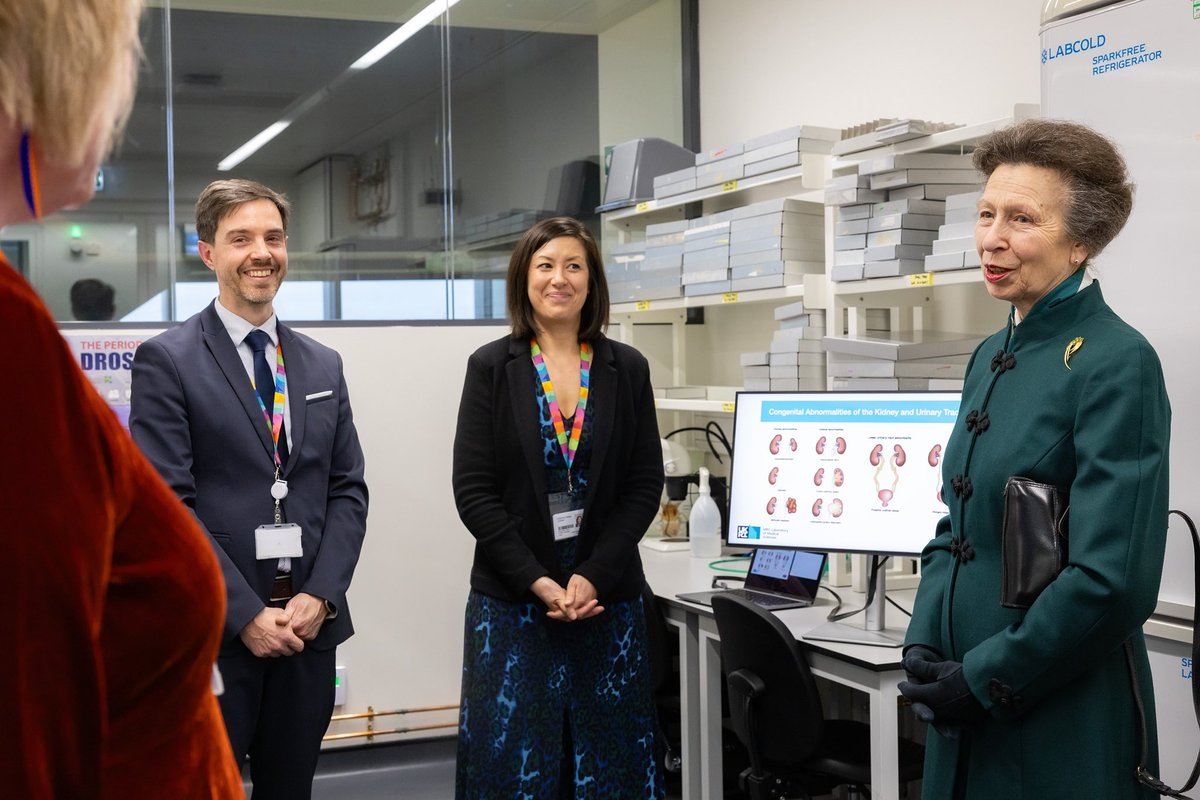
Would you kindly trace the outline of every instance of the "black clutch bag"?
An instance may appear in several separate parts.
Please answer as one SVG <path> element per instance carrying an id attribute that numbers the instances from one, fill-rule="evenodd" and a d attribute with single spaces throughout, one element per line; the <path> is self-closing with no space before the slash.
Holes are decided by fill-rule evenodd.
<path id="1" fill-rule="evenodd" d="M 1023 477 L 1014 476 L 1008 479 L 1004 492 L 1004 510 L 1002 534 L 1002 570 L 1001 603 L 1004 607 L 1024 609 L 1030 607 L 1036 598 L 1066 566 L 1068 557 L 1068 520 L 1069 498 L 1067 491 Z"/>

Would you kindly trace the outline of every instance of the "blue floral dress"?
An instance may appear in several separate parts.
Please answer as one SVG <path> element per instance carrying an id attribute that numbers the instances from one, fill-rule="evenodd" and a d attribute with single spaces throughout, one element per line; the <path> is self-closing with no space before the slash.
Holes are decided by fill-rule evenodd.
<path id="1" fill-rule="evenodd" d="M 641 599 L 605 604 L 605 612 L 587 620 L 565 623 L 547 619 L 541 602 L 511 603 L 471 590 L 466 611 L 456 784 L 457 800 L 658 799 L 666 795 L 654 755 L 655 714 L 651 691 L 644 614 Z M 548 492 L 567 491 L 567 472 L 541 384 L 536 382 Z M 587 412 L 572 474 L 576 508 L 582 508 L 587 490 L 594 414 Z M 556 544 L 561 567 L 568 576 L 577 564 L 576 538 Z M 598 398 L 589 397 L 589 412 Z"/>

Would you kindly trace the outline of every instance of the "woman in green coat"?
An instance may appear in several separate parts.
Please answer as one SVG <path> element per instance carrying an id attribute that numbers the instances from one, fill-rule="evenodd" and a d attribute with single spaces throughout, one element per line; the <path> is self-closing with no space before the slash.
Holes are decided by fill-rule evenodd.
<path id="1" fill-rule="evenodd" d="M 1158 771 L 1153 696 L 1142 626 L 1155 607 L 1166 541 L 1170 411 L 1159 360 L 1146 339 L 1111 311 L 1087 266 L 1124 226 L 1132 206 L 1132 189 L 1122 157 L 1108 140 L 1081 124 L 1031 119 L 990 135 L 974 152 L 974 163 L 988 180 L 979 205 L 976 240 L 988 294 L 1011 305 L 1009 324 L 979 345 L 967 369 L 959 421 L 948 444 L 943 473 L 949 511 L 922 557 L 922 578 L 904 650 L 908 681 L 900 686 L 920 716 L 931 722 L 924 779 L 924 797 L 1020 800 L 1067 797 L 1095 800 L 1155 797 L 1134 775 L 1142 755 L 1125 641 L 1131 642 L 1149 735 L 1147 768 Z M 1001 605 L 1001 542 L 1005 482 L 1016 475 L 1069 490 L 1069 563 L 1027 609 Z"/>

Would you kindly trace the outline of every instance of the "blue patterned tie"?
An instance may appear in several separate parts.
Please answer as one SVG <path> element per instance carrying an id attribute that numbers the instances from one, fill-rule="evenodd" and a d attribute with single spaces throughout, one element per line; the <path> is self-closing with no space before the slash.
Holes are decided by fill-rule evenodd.
<path id="1" fill-rule="evenodd" d="M 249 333 L 245 340 L 251 348 L 256 390 L 269 417 L 273 413 L 275 390 L 275 380 L 273 372 L 266 358 L 266 351 L 271 345 L 270 337 L 266 332 L 256 329 Z M 281 463 L 286 464 L 288 453 L 286 430 L 281 423 L 279 442 L 279 452 Z"/>

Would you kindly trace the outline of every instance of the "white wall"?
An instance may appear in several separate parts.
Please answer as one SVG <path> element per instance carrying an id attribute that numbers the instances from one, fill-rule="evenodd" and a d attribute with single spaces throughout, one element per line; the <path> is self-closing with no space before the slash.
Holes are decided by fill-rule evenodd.
<path id="1" fill-rule="evenodd" d="M 358 431 L 363 446 L 370 499 L 367 534 L 348 597 L 357 634 L 338 649 L 337 663 L 348 667 L 348 701 L 334 713 L 349 713 L 457 704 L 460 694 L 463 620 L 474 540 L 459 521 L 451 490 L 452 445 L 467 357 L 479 346 L 505 333 L 507 328 L 488 326 L 394 326 L 374 327 L 325 327 L 300 330 L 341 353 Z M 378 718 L 376 730 L 457 721 L 456 711 Z M 334 723 L 330 733 L 364 731 L 364 720 Z M 421 736 L 450 735 L 454 728 L 424 732 Z M 353 739 L 341 744 L 364 744 L 366 739 Z"/>
<path id="2" fill-rule="evenodd" d="M 1039 19 L 1041 0 L 906 0 L 699 0 L 701 143 L 706 150 L 800 123 L 843 128 L 882 117 L 908 117 L 946 122 L 973 123 L 1009 116 L 1014 103 L 1039 102 Z"/>

